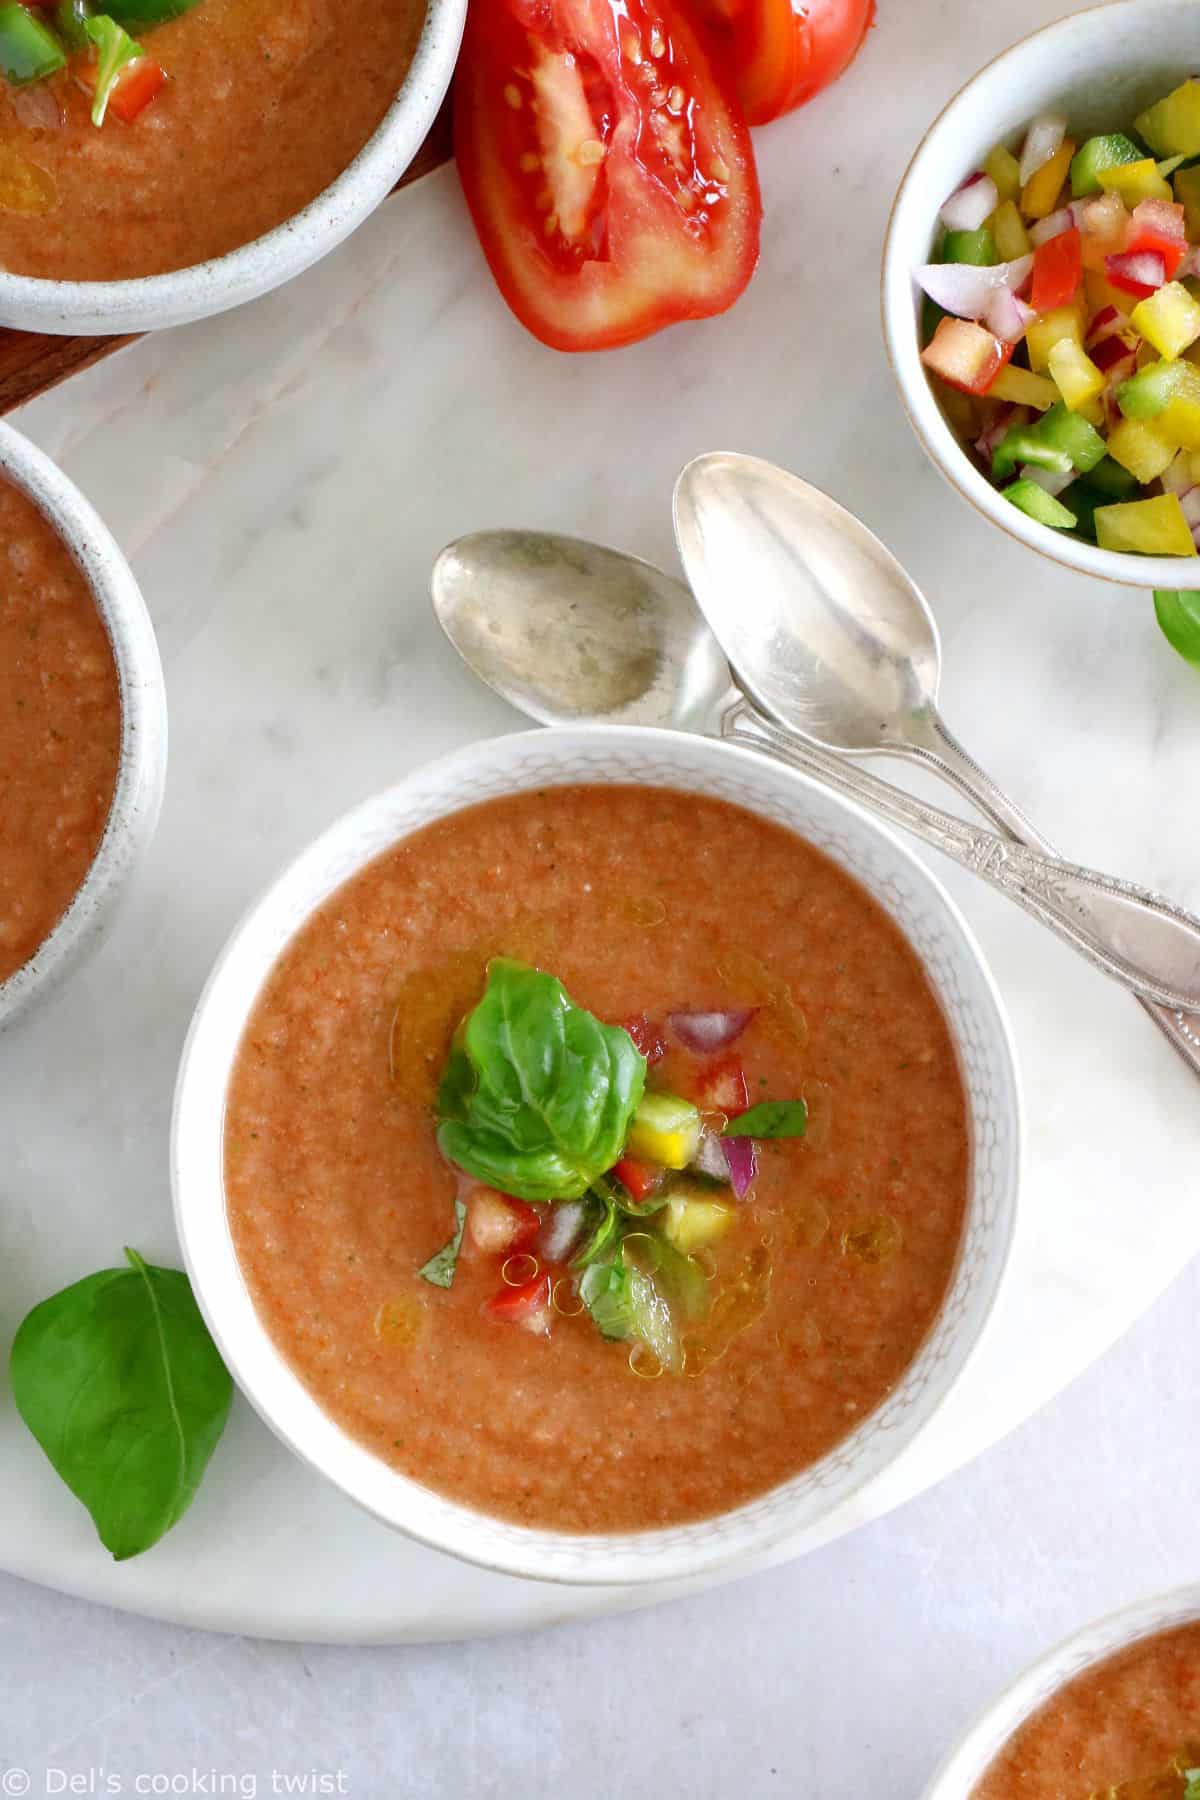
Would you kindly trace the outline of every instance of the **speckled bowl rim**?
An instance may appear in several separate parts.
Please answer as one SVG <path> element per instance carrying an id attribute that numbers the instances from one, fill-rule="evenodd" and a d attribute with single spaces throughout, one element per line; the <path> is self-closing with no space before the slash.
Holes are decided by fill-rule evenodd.
<path id="1" fill-rule="evenodd" d="M 0 272 L 0 325 L 55 334 L 124 334 L 178 325 L 204 318 L 255 299 L 303 272 L 343 241 L 385 198 L 415 157 L 449 88 L 465 23 L 467 0 L 429 0 L 413 59 L 393 102 L 367 144 L 334 182 L 291 219 L 225 255 L 169 273 L 111 282 L 56 281 Z"/>
<path id="2" fill-rule="evenodd" d="M 1200 1622 L 1200 1584 L 1190 1584 L 1136 1602 L 1100 1618 L 1069 1636 L 1030 1666 L 973 1721 L 937 1769 L 921 1800 L 969 1800 L 974 1788 L 1002 1748 L 1042 1704 L 1076 1676 L 1139 1641 L 1183 1625 Z"/>
<path id="3" fill-rule="evenodd" d="M 84 496 L 49 457 L 9 425 L 0 420 L 0 473 L 26 494 L 63 539 L 88 584 L 109 639 L 118 675 L 121 706 L 120 760 L 115 791 L 106 827 L 88 872 L 65 913 L 31 959 L 0 984 L 0 1030 L 43 996 L 97 943 L 154 832 L 161 807 L 167 755 L 167 716 L 161 664 L 153 628 L 139 587 L 111 533 Z"/>
<path id="4" fill-rule="evenodd" d="M 824 1542 L 823 1521 L 856 1497 L 918 1439 L 974 1358 L 992 1317 L 1012 1249 L 1023 1148 L 1022 1114 L 1014 1042 L 1001 997 L 973 934 L 942 884 L 885 825 L 807 776 L 720 741 L 654 728 L 559 727 L 475 743 L 426 765 L 342 816 L 293 861 L 251 906 L 222 948 L 200 998 L 182 1054 L 175 1092 L 170 1157 L 176 1228 L 197 1299 L 223 1356 L 251 1405 L 291 1450 L 378 1519 L 429 1546 L 497 1572 L 562 1583 L 621 1584 L 683 1579 L 745 1560 L 783 1542 L 792 1555 Z M 606 777 L 579 773 L 616 751 L 619 782 L 635 766 L 640 780 L 742 797 L 761 783 L 761 809 L 769 818 L 781 785 L 790 802 L 805 806 L 814 836 L 830 819 L 878 852 L 893 882 L 903 881 L 953 942 L 956 978 L 971 988 L 966 1012 L 987 1049 L 989 1083 L 986 1113 L 972 1116 L 974 1155 L 990 1168 L 987 1177 L 974 1166 L 960 1252 L 945 1300 L 928 1338 L 893 1393 L 825 1457 L 755 1500 L 696 1524 L 609 1535 L 581 1535 L 522 1527 L 449 1499 L 390 1468 L 333 1422 L 277 1350 L 253 1304 L 234 1249 L 225 1208 L 221 1140 L 229 1074 L 249 1011 L 283 948 L 336 888 L 415 827 L 394 825 L 399 814 L 446 817 L 488 795 Z M 536 778 L 522 780 L 521 757 L 530 751 L 538 758 Z M 544 773 L 544 756 L 553 755 L 553 775 Z"/>
<path id="5" fill-rule="evenodd" d="M 1136 60 L 1136 17 L 1151 8 L 1192 18 L 1200 56 L 1200 12 L 1187 0 L 1106 0 L 1103 4 L 1070 14 L 1033 31 L 988 62 L 960 88 L 925 132 L 901 181 L 888 221 L 882 258 L 881 309 L 885 349 L 909 423 L 933 464 L 973 509 L 1006 534 L 1053 563 L 1117 584 L 1152 589 L 1200 588 L 1200 558 L 1146 557 L 1110 551 L 1070 538 L 1031 519 L 1003 499 L 971 459 L 939 407 L 931 383 L 920 360 L 920 295 L 903 242 L 917 242 L 923 220 L 925 243 L 931 242 L 938 210 L 945 196 L 932 169 L 942 139 L 961 116 L 977 111 L 977 87 L 984 77 L 1003 71 L 1016 93 L 1022 89 L 1024 64 L 1031 59 L 1052 59 L 1056 42 L 1096 26 L 1110 32 L 1117 14 L 1129 16 L 1130 62 Z"/>

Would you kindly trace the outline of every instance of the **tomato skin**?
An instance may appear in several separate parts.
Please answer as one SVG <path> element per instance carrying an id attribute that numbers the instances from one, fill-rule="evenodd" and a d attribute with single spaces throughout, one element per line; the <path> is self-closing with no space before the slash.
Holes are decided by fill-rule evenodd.
<path id="1" fill-rule="evenodd" d="M 1036 313 L 1044 313 L 1066 305 L 1074 296 L 1082 276 L 1081 248 L 1082 238 L 1078 227 L 1072 227 L 1035 247 L 1030 303 Z"/>
<path id="2" fill-rule="evenodd" d="M 548 1274 L 540 1273 L 520 1286 L 503 1288 L 486 1303 L 483 1309 L 486 1316 L 498 1322 L 518 1325 L 535 1335 L 548 1336 L 552 1325 L 551 1296 L 551 1280 Z"/>
<path id="3" fill-rule="evenodd" d="M 516 317 L 544 344 L 567 352 L 611 348 L 635 342 L 676 321 L 720 314 L 739 297 L 757 265 L 761 204 L 748 132 L 737 103 L 675 0 L 529 0 L 472 0 L 454 99 L 456 161 L 469 209 L 497 285 Z M 547 106 L 548 93 L 586 87 L 592 116 L 587 138 L 579 128 L 579 105 Z"/>
<path id="4" fill-rule="evenodd" d="M 627 1190 L 634 1202 L 639 1204 L 655 1193 L 662 1183 L 665 1171 L 659 1167 L 628 1157 L 622 1159 L 614 1166 L 613 1173 Z"/>
<path id="5" fill-rule="evenodd" d="M 730 66 L 738 97 L 750 125 L 761 125 L 807 102 L 844 72 L 862 45 L 875 17 L 875 0 L 807 0 L 803 5 L 791 0 L 694 0 L 702 19 Z"/>

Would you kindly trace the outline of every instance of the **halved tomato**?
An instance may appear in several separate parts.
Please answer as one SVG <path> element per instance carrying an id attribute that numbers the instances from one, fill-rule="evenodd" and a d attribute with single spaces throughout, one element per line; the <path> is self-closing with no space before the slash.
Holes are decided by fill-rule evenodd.
<path id="1" fill-rule="evenodd" d="M 699 12 L 721 49 L 749 124 L 762 124 L 802 104 L 842 74 L 857 53 L 875 16 L 875 0 L 694 0 Z"/>
<path id="2" fill-rule="evenodd" d="M 761 205 L 748 133 L 738 109 L 673 0 L 473 0 L 455 89 L 455 150 L 466 198 L 496 282 L 515 315 L 543 342 L 565 351 L 613 347 L 635 341 L 672 322 L 722 312 L 741 294 L 757 262 Z"/>

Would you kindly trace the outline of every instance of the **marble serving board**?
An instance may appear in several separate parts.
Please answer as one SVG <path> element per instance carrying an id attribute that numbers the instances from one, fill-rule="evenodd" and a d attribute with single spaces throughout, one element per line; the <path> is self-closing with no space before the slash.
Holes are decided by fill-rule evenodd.
<path id="1" fill-rule="evenodd" d="M 36 1300 L 134 1245 L 158 1261 L 177 1258 L 166 1175 L 173 1070 L 209 962 L 242 910 L 278 867 L 342 810 L 435 754 L 523 723 L 458 665 L 429 613 L 428 568 L 445 541 L 475 527 L 521 524 L 594 535 L 673 567 L 670 486 L 683 461 L 706 448 L 739 448 L 787 463 L 863 516 L 903 560 L 934 603 L 944 636 L 946 716 L 1051 838 L 1071 853 L 1200 904 L 1193 773 L 1200 762 L 1200 682 L 1159 638 L 1148 598 L 1061 573 L 988 527 L 931 470 L 904 422 L 879 341 L 876 269 L 890 197 L 921 129 L 963 77 L 1048 13 L 1044 0 L 965 8 L 946 0 L 883 1 L 881 21 L 851 74 L 815 105 L 759 134 L 767 216 L 761 273 L 733 313 L 601 358 L 566 359 L 542 349 L 511 320 L 491 287 L 450 169 L 392 200 L 338 253 L 285 290 L 232 316 L 143 340 L 22 410 L 15 421 L 63 463 L 111 522 L 140 576 L 162 645 L 171 711 L 172 757 L 162 827 L 136 890 L 108 944 L 50 1007 L 0 1039 L 0 1338 Z M 1028 1168 L 1012 1273 L 986 1343 L 953 1398 L 909 1455 L 827 1524 L 830 1538 L 904 1501 L 1006 1433 L 1102 1352 L 1200 1247 L 1200 1087 L 1134 1003 L 991 891 L 936 862 L 980 937 L 1010 1009 L 1027 1092 Z M 259 1634 L 355 1641 L 414 1640 L 503 1631 L 649 1602 L 662 1591 L 562 1589 L 491 1576 L 417 1547 L 363 1516 L 288 1454 L 240 1401 L 194 1507 L 149 1555 L 115 1566 L 6 1403 L 0 1408 L 0 1565 L 34 1580 L 158 1617 Z"/>
<path id="2" fill-rule="evenodd" d="M 0 415 L 9 412 L 138 340 L 136 336 L 68 336 L 0 328 Z M 451 155 L 450 109 L 447 101 L 415 159 L 397 184 L 397 192 L 448 161 Z"/>

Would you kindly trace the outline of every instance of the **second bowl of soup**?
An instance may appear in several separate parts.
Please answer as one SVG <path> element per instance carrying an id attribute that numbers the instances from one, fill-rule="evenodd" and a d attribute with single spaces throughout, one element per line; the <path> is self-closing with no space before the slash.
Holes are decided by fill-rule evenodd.
<path id="1" fill-rule="evenodd" d="M 178 1222 L 200 1300 L 236 1376 L 284 1440 L 385 1520 L 443 1548 L 513 1573 L 583 1581 L 665 1578 L 699 1571 L 815 1525 L 910 1443 L 961 1370 L 990 1310 L 1011 1238 L 1018 1163 L 1018 1105 L 1009 1038 L 993 987 L 967 930 L 933 878 L 867 817 L 801 776 L 729 747 L 656 731 L 544 731 L 477 746 L 418 774 L 341 821 L 286 873 L 234 935 L 201 1001 L 180 1073 L 172 1157 Z"/>

